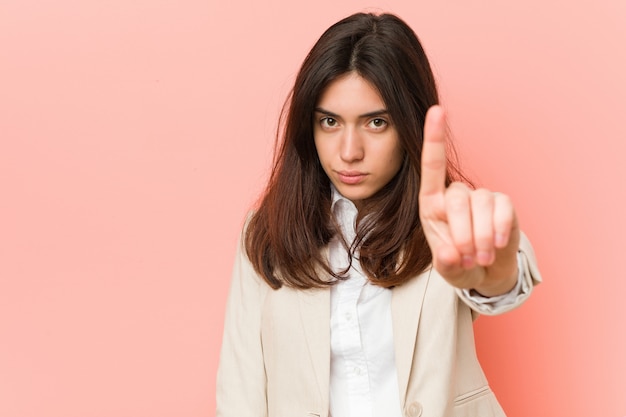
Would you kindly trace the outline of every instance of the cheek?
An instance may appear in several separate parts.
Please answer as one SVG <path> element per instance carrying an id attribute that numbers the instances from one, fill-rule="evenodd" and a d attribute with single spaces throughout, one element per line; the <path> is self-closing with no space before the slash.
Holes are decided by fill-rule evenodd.
<path id="1" fill-rule="evenodd" d="M 321 135 L 321 137 L 314 139 L 314 143 L 318 156 L 323 157 L 327 157 L 333 153 L 333 143 L 332 138 L 327 136 Z"/>
<path id="2" fill-rule="evenodd" d="M 403 162 L 405 154 L 405 152 L 398 146 L 396 150 L 394 160 L 396 161 L 398 169 L 400 168 Z"/>
<path id="3" fill-rule="evenodd" d="M 326 167 L 329 161 L 328 158 L 329 152 L 327 148 L 321 143 L 316 140 L 314 143 L 315 145 L 315 149 L 319 160 L 325 171 Z"/>
<path id="4" fill-rule="evenodd" d="M 401 146 L 397 138 L 393 142 L 393 144 L 388 151 L 388 162 L 391 167 L 392 165 L 397 172 L 402 164 L 404 157 L 404 151 Z"/>
<path id="5" fill-rule="evenodd" d="M 319 159 L 321 160 L 322 159 L 322 155 L 320 151 L 321 150 L 318 144 L 318 140 L 316 138 L 314 141 L 314 145 L 316 153 L 317 154 Z"/>
<path id="6" fill-rule="evenodd" d="M 395 155 L 394 155 L 389 164 L 389 166 L 393 168 L 390 169 L 390 173 L 392 177 L 396 175 L 400 170 L 402 166 L 403 162 L 403 154 L 399 153 Z"/>
<path id="7" fill-rule="evenodd" d="M 389 161 L 389 174 L 391 178 L 395 176 L 401 170 L 404 160 L 404 151 L 398 147 L 394 151 L 390 156 Z"/>

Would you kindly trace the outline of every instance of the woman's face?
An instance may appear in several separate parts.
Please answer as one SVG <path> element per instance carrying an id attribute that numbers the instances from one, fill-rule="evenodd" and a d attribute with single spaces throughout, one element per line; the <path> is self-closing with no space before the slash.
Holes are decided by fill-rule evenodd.
<path id="1" fill-rule="evenodd" d="M 331 82 L 322 94 L 314 112 L 314 139 L 317 152 L 323 168 L 332 183 L 343 196 L 349 199 L 358 207 L 363 200 L 372 196 L 382 188 L 394 177 L 401 167 L 403 156 L 395 127 L 391 121 L 385 105 L 377 91 L 370 83 L 355 72 L 350 72 Z"/>

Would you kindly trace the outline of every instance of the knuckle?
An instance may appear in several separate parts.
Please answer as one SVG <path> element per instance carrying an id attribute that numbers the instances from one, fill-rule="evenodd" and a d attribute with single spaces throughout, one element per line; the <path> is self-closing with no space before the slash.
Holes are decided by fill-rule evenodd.
<path id="1" fill-rule="evenodd" d="M 494 198 L 497 202 L 499 205 L 508 206 L 512 207 L 512 201 L 510 197 L 506 194 L 498 193 L 494 193 Z"/>
<path id="2" fill-rule="evenodd" d="M 482 234 L 477 234 L 475 238 L 475 244 L 478 249 L 491 249 L 493 245 L 493 235 L 490 233 L 480 233 Z"/>
<path id="3" fill-rule="evenodd" d="M 424 159 L 426 160 L 422 161 L 422 166 L 429 169 L 438 171 L 443 170 L 445 170 L 446 166 L 446 163 L 445 159 Z"/>
<path id="4" fill-rule="evenodd" d="M 492 207 L 494 202 L 494 194 L 489 191 L 485 189 L 478 189 L 473 192 L 471 196 L 472 200 L 472 204 L 477 207 Z"/>
<path id="5" fill-rule="evenodd" d="M 457 181 L 451 183 L 448 187 L 449 190 L 457 192 L 468 192 L 469 190 L 468 186 L 464 183 Z"/>
<path id="6" fill-rule="evenodd" d="M 470 233 L 463 230 L 457 230 L 452 232 L 452 236 L 455 245 L 460 252 L 465 253 L 469 253 L 473 252 L 474 248 L 474 241 Z"/>
<path id="7" fill-rule="evenodd" d="M 496 218 L 494 222 L 494 227 L 497 231 L 502 232 L 507 231 L 512 228 L 513 223 L 513 219 L 514 218 L 506 216 L 508 217 L 504 217 Z"/>
<path id="8" fill-rule="evenodd" d="M 468 194 L 460 187 L 456 186 L 452 186 L 447 189 L 446 195 L 446 204 L 449 210 L 456 212 L 461 211 L 466 211 L 469 207 Z"/>
<path id="9" fill-rule="evenodd" d="M 447 201 L 448 210 L 454 212 L 460 212 L 465 211 L 468 207 L 467 200 L 463 198 L 461 197 L 463 196 L 451 196 Z"/>

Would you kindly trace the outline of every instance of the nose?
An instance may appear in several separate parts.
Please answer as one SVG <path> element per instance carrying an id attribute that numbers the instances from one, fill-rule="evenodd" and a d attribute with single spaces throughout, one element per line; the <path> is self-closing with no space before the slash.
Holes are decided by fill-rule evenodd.
<path id="1" fill-rule="evenodd" d="M 364 155 L 364 150 L 362 138 L 357 129 L 353 127 L 349 127 L 344 130 L 341 140 L 340 153 L 341 159 L 346 162 L 354 162 L 363 159 Z"/>

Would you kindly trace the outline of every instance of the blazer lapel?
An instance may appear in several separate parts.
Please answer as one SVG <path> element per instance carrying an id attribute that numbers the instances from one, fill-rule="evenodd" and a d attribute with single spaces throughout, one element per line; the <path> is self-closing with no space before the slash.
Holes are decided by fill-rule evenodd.
<path id="1" fill-rule="evenodd" d="M 393 288 L 392 299 L 392 314 L 396 369 L 397 367 L 399 389 L 401 398 L 401 404 L 404 404 L 405 400 L 417 336 L 417 332 L 420 315 L 424 297 L 430 277 L 431 267 L 429 269 L 415 278 L 400 286 Z"/>
<path id="2" fill-rule="evenodd" d="M 315 376 L 319 390 L 320 397 L 323 405 L 327 408 L 329 403 L 330 354 L 330 289 L 319 289 L 301 290 L 297 291 L 299 300 L 300 312 L 302 323 Z"/>

